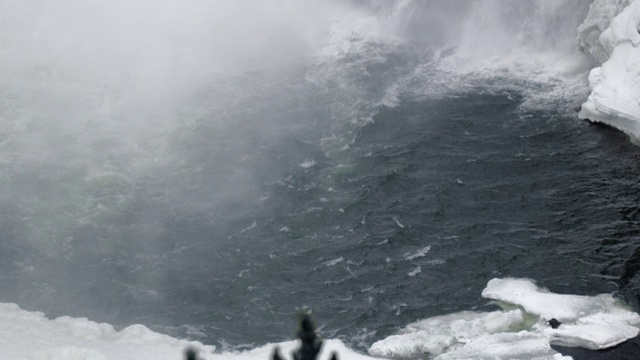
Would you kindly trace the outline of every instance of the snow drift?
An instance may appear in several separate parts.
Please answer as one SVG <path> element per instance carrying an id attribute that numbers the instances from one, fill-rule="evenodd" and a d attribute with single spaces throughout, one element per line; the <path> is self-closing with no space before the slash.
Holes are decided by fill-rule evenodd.
<path id="1" fill-rule="evenodd" d="M 180 360 L 184 358 L 183 353 L 189 347 L 199 350 L 199 359 L 208 360 L 266 360 L 270 358 L 275 345 L 270 344 L 247 351 L 215 352 L 216 347 L 193 341 L 180 340 L 153 331 L 142 325 L 133 325 L 117 332 L 111 325 L 104 323 L 97 323 L 84 318 L 59 317 L 53 320 L 47 319 L 43 313 L 26 311 L 13 304 L 0 303 L 0 346 L 3 358 L 17 360 L 126 360 L 143 359 L 166 360 Z M 342 355 L 342 359 L 365 360 L 372 358 L 357 353 L 349 349 L 339 340 L 330 340 L 325 342 L 319 360 L 327 360 L 334 350 Z M 277 344 L 281 349 L 281 353 L 286 359 L 290 359 L 290 354 L 298 345 L 298 341 L 290 341 Z"/>

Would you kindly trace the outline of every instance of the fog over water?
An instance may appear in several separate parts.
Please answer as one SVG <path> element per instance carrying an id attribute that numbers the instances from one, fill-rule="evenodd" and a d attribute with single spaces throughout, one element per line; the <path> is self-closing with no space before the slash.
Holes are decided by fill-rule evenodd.
<path id="1" fill-rule="evenodd" d="M 339 338 L 360 351 L 414 320 L 451 312 L 489 307 L 478 293 L 494 277 L 527 277 L 554 291 L 590 295 L 610 291 L 635 306 L 640 285 L 637 274 L 639 151 L 620 133 L 578 120 L 574 109 L 588 97 L 587 75 L 594 62 L 576 49 L 576 30 L 588 12 L 589 1 L 240 1 L 0 0 L 0 301 L 55 315 L 83 316 L 121 326 L 139 323 L 172 335 L 237 349 L 290 338 L 295 311 L 312 308 L 326 338 Z"/>

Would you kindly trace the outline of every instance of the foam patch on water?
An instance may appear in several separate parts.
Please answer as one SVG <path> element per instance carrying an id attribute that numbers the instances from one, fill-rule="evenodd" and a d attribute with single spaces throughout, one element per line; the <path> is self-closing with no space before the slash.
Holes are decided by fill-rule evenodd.
<path id="1" fill-rule="evenodd" d="M 299 165 L 303 168 L 310 168 L 318 164 L 317 163 L 315 160 L 306 160 Z"/>
<path id="2" fill-rule="evenodd" d="M 638 335 L 640 323 L 640 315 L 625 308 L 623 304 L 608 294 L 593 296 L 565 295 L 552 293 L 535 285 L 533 281 L 525 279 L 492 279 L 481 294 L 486 298 L 499 301 L 505 310 L 490 312 L 475 312 L 467 311 L 429 318 L 411 324 L 396 334 L 372 344 L 369 353 L 374 356 L 402 358 L 429 354 L 439 360 L 468 358 L 489 359 L 568 359 L 552 349 L 550 345 L 574 346 L 592 349 L 604 349 L 621 343 Z M 560 320 L 562 324 L 556 329 L 552 329 L 546 322 L 553 318 Z"/>
<path id="3" fill-rule="evenodd" d="M 422 248 L 421 248 L 415 252 L 411 253 L 405 253 L 404 255 L 404 259 L 410 261 L 420 257 L 424 257 L 431 249 L 431 245 L 428 245 Z"/>

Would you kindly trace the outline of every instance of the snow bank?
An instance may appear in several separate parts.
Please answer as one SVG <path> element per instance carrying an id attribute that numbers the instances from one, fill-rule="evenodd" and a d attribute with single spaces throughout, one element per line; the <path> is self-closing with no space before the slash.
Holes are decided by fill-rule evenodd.
<path id="1" fill-rule="evenodd" d="M 410 324 L 398 334 L 374 343 L 369 350 L 371 356 L 386 358 L 406 358 L 429 354 L 439 360 L 471 358 L 478 359 L 568 359 L 552 349 L 550 345 L 579 346 L 591 349 L 602 349 L 616 345 L 639 334 L 640 315 L 627 309 L 610 295 L 584 296 L 554 294 L 538 287 L 528 279 L 492 279 L 482 293 L 483 297 L 498 301 L 504 310 L 489 312 L 475 312 L 467 311 L 430 318 Z M 185 348 L 198 348 L 201 360 L 268 360 L 278 345 L 285 359 L 291 360 L 291 352 L 299 346 L 298 341 L 269 344 L 244 352 L 216 352 L 215 347 L 178 339 L 154 332 L 141 325 L 133 325 L 117 332 L 110 324 L 99 324 L 83 318 L 61 317 L 50 321 L 41 313 L 22 310 L 17 305 L 0 303 L 0 347 L 3 358 L 15 360 L 133 360 L 143 359 L 166 360 L 182 360 Z M 332 352 L 336 351 L 342 360 L 373 360 L 374 358 L 356 353 L 339 340 L 326 340 L 319 360 L 328 360 Z M 563 324 L 554 330 L 545 322 L 552 318 L 559 319 Z"/>
<path id="2" fill-rule="evenodd" d="M 0 303 L 0 347 L 3 359 L 22 360 L 136 360 L 143 359 L 166 360 L 182 360 L 184 351 L 188 346 L 199 350 L 201 360 L 269 360 L 275 345 L 279 346 L 285 359 L 290 359 L 290 353 L 299 346 L 297 340 L 275 344 L 269 344 L 249 351 L 237 352 L 215 353 L 215 347 L 173 338 L 169 336 L 154 332 L 141 325 L 133 325 L 118 332 L 109 324 L 99 324 L 83 318 L 60 317 L 54 320 L 47 319 L 43 313 L 24 311 L 14 304 Z M 348 348 L 339 340 L 327 340 L 324 344 L 320 359 L 327 360 L 333 351 L 337 351 L 343 359 L 368 360 L 373 358 L 359 354 Z"/>
<path id="3" fill-rule="evenodd" d="M 577 346 L 593 349 L 604 349 L 618 344 L 638 335 L 640 323 L 640 315 L 626 309 L 610 295 L 584 296 L 554 294 L 538 287 L 529 279 L 492 279 L 482 293 L 485 298 L 499 301 L 505 310 L 490 312 L 461 312 L 422 320 L 409 325 L 398 334 L 374 343 L 369 350 L 371 355 L 398 358 L 429 354 L 438 360 L 467 358 L 488 359 L 568 359 L 552 349 L 550 345 Z M 564 323 L 554 330 L 545 322 L 554 317 Z"/>
<path id="4" fill-rule="evenodd" d="M 640 139 L 640 0 L 596 0 L 592 5 L 586 20 L 578 29 L 578 40 L 582 49 L 590 53 L 600 62 L 606 59 L 600 67 L 596 67 L 590 72 L 589 79 L 591 94 L 582 107 L 578 117 L 596 122 L 602 122 L 624 131 L 635 139 Z"/>

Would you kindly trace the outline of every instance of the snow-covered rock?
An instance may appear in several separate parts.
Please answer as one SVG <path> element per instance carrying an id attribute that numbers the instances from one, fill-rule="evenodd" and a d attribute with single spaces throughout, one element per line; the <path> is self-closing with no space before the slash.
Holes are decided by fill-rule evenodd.
<path id="1" fill-rule="evenodd" d="M 582 49 L 592 54 L 597 61 L 604 61 L 601 66 L 591 70 L 589 77 L 590 88 L 592 92 L 579 113 L 580 118 L 607 124 L 625 132 L 637 140 L 640 139 L 640 0 L 629 1 L 625 0 L 596 0 L 592 5 L 586 20 L 579 28 L 579 42 Z"/>

